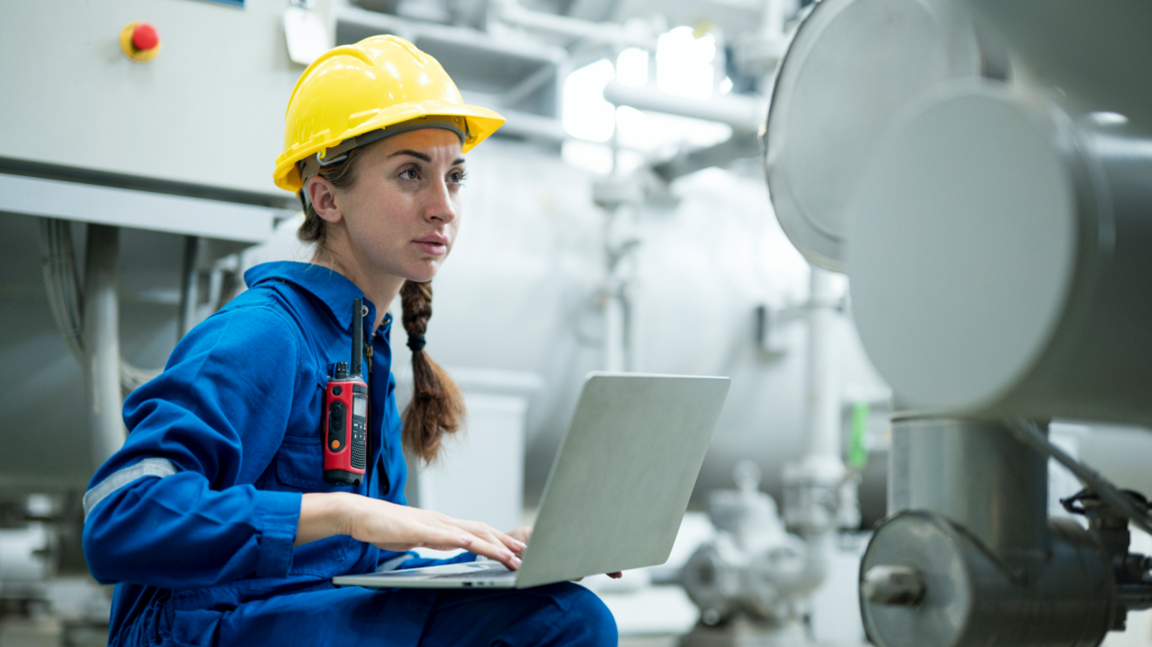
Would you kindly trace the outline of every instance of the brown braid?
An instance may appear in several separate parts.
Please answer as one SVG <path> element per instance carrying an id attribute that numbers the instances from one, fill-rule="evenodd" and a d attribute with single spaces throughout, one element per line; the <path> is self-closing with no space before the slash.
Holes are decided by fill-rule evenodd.
<path id="1" fill-rule="evenodd" d="M 443 433 L 456 433 L 464 416 L 464 402 L 458 387 L 441 367 L 431 359 L 421 347 L 412 352 L 413 383 L 414 388 L 411 402 L 404 414 L 403 445 L 426 462 L 433 462 L 439 454 Z M 402 310 L 402 323 L 409 337 L 424 336 L 428 321 L 432 314 L 431 301 L 432 295 L 431 282 L 420 283 L 405 281 L 400 291 Z"/>

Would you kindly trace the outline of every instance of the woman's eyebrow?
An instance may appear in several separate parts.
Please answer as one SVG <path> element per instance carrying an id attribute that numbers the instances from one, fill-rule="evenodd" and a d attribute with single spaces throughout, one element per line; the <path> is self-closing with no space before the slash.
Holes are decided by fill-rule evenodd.
<path id="1" fill-rule="evenodd" d="M 408 155 L 429 163 L 431 162 L 431 157 L 424 153 L 410 149 L 403 149 L 390 154 L 389 158 L 401 155 Z"/>
<path id="2" fill-rule="evenodd" d="M 428 163 L 432 161 L 430 156 L 424 153 L 410 149 L 402 149 L 389 155 L 389 158 L 401 155 L 405 155 L 417 158 Z M 461 165 L 465 163 L 465 158 L 458 158 L 452 162 L 452 166 Z"/>

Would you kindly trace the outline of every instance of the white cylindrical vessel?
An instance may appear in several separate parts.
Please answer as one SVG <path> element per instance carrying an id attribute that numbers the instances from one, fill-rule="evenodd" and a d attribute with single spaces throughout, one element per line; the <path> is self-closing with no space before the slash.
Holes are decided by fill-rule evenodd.
<path id="1" fill-rule="evenodd" d="M 1152 145 L 1120 128 L 1099 128 L 1087 119 L 1075 123 L 1050 101 L 991 84 L 962 84 L 923 100 L 890 135 L 874 160 L 856 202 L 848 252 L 856 318 L 864 346 L 903 404 L 912 408 L 985 416 L 1020 415 L 1037 418 L 1057 417 L 1151 423 L 1152 343 L 1145 328 L 1152 317 L 1152 254 Z"/>

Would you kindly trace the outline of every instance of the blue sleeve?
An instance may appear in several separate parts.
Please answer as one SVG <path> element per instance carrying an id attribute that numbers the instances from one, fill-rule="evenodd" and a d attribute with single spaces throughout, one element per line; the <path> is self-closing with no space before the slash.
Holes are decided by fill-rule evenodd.
<path id="1" fill-rule="evenodd" d="M 422 557 L 414 551 L 397 552 L 393 551 L 381 551 L 377 571 L 403 570 L 451 564 L 473 562 L 479 557 L 475 554 L 465 551 L 447 558 L 432 558 Z"/>
<path id="2" fill-rule="evenodd" d="M 292 408 L 302 344 L 299 330 L 269 308 L 258 304 L 227 309 L 209 318 L 180 341 L 163 374 L 136 390 L 124 404 L 125 421 L 130 431 L 126 444 L 95 473 L 85 500 L 84 552 L 92 574 L 101 583 L 127 582 L 165 588 L 203 587 L 247 577 L 286 576 L 290 568 L 302 497 L 299 493 L 264 491 L 250 485 L 266 470 L 283 439 Z"/>

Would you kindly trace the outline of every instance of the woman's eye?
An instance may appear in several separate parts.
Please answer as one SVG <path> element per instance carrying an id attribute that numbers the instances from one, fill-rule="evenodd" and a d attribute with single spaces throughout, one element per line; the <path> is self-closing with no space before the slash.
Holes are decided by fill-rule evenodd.
<path id="1" fill-rule="evenodd" d="M 419 173 L 414 169 L 405 169 L 400 174 L 401 178 L 411 180 L 415 180 L 419 178 Z"/>
<path id="2" fill-rule="evenodd" d="M 450 181 L 454 183 L 461 184 L 466 180 L 467 174 L 462 171 L 453 171 L 450 175 Z"/>

